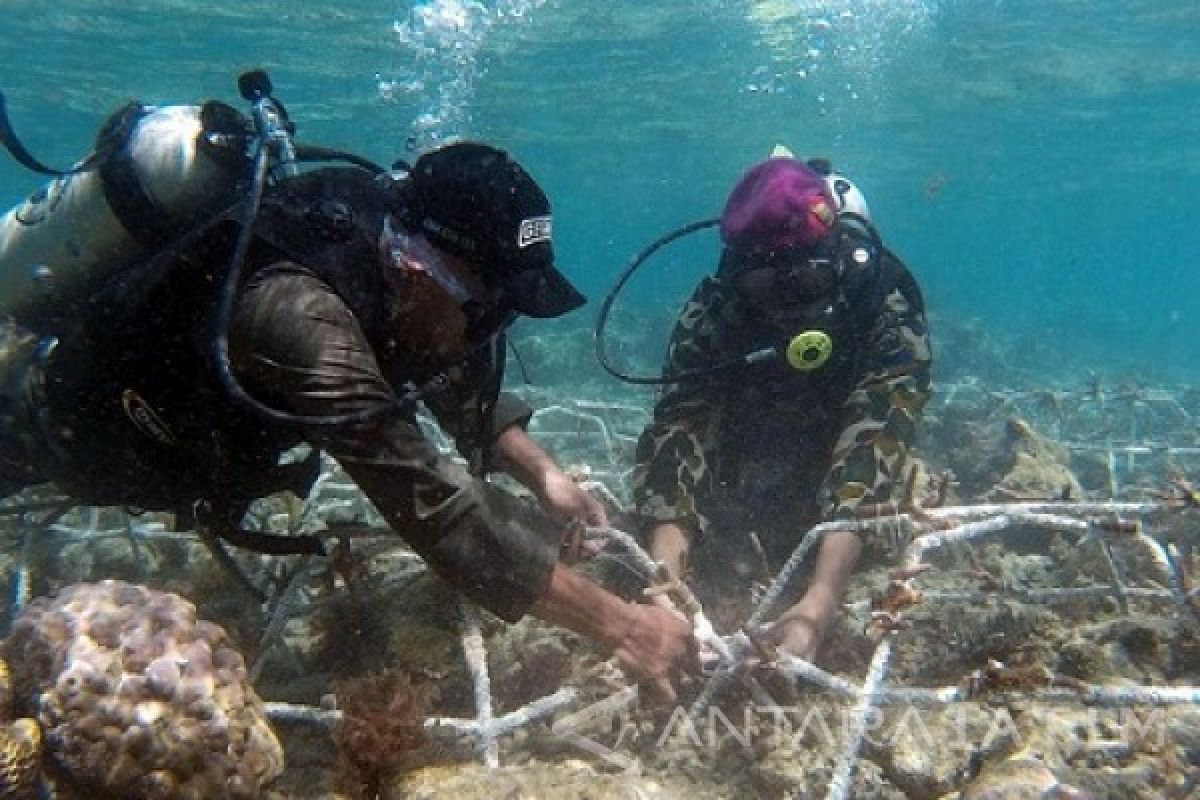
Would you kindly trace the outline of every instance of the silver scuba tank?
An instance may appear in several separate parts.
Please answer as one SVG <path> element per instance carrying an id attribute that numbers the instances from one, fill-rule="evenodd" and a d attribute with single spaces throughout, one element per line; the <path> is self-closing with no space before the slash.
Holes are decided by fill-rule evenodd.
<path id="1" fill-rule="evenodd" d="M 200 105 L 144 107 L 111 157 L 124 160 L 114 169 L 98 164 L 54 179 L 0 218 L 0 314 L 21 317 L 23 313 L 113 273 L 185 230 L 187 225 L 212 215 L 236 201 L 239 181 L 246 175 L 241 162 L 205 142 L 205 126 Z M 133 195 L 137 200 L 128 203 L 125 195 Z"/>

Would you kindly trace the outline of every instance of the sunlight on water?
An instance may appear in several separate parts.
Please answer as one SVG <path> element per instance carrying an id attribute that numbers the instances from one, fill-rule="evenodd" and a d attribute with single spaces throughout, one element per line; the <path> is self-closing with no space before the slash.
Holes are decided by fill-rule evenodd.
<path id="1" fill-rule="evenodd" d="M 456 137 L 473 137 L 505 147 L 531 169 L 552 196 L 563 223 L 556 247 L 593 296 L 623 260 L 672 225 L 714 213 L 734 177 L 779 141 L 806 155 L 828 155 L 866 190 L 886 238 L 923 277 L 931 307 L 985 321 L 1003 336 L 1026 336 L 1057 366 L 1056 344 L 1069 327 L 1074 360 L 1197 373 L 1189 326 L 1200 314 L 1195 211 L 1200 180 L 1200 117 L 1193 112 L 1200 76 L 1198 3 L 1182 0 L 712 0 L 383 0 L 270 0 L 270 20 L 238 0 L 55 0 L 4 0 L 0 61 L 20 67 L 1 82 L 16 131 L 39 159 L 54 165 L 70 164 L 90 148 L 100 121 L 131 97 L 158 104 L 220 99 L 242 107 L 232 80 L 250 66 L 268 67 L 305 141 L 340 146 L 382 161 Z M 664 289 L 646 302 L 676 302 L 712 253 L 678 251 L 679 271 L 658 270 Z M 17 203 L 42 182 L 10 159 L 0 158 L 1 206 Z"/>
<path id="2" fill-rule="evenodd" d="M 392 77 L 377 76 L 379 96 L 386 101 L 420 97 L 419 112 L 411 124 L 408 145 L 411 150 L 424 150 L 442 140 L 468 134 L 472 122 L 471 107 L 477 83 L 487 70 L 480 56 L 489 35 L 496 26 L 519 23 L 546 0 L 499 0 L 493 3 L 467 2 L 463 0 L 430 0 L 415 6 L 393 24 L 393 28 L 400 51 L 401 63 Z"/>
<path id="3" fill-rule="evenodd" d="M 838 92 L 852 100 L 859 99 L 861 93 L 880 89 L 880 69 L 891 59 L 920 47 L 926 41 L 938 11 L 937 0 L 837 0 L 818 2 L 814 0 L 754 0 L 746 5 L 747 19 L 757 28 L 757 38 L 770 62 L 758 66 L 743 88 L 745 92 L 782 93 L 795 89 L 799 83 L 818 78 L 827 71 L 849 76 L 822 90 Z M 827 98 L 823 95 L 817 99 L 823 105 Z"/>

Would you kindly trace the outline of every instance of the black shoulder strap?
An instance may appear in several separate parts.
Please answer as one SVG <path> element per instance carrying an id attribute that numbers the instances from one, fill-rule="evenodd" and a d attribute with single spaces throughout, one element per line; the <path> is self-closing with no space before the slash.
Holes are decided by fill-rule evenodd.
<path id="1" fill-rule="evenodd" d="M 383 304 L 378 301 L 383 289 L 381 271 L 369 268 L 376 258 L 378 236 L 391 201 L 372 173 L 357 167 L 327 167 L 282 180 L 264 197 L 255 227 L 255 236 L 290 259 L 307 267 L 332 286 L 351 307 L 371 342 L 387 335 Z"/>
<path id="2" fill-rule="evenodd" d="M 874 260 L 873 268 L 862 270 L 861 277 L 848 287 L 852 302 L 857 311 L 855 315 L 860 326 L 869 326 L 879 314 L 887 298 L 897 288 L 918 313 L 925 311 L 923 295 L 914 277 L 903 262 L 884 245 Z"/>
<path id="3" fill-rule="evenodd" d="M 492 338 L 476 357 L 480 361 L 476 364 L 468 364 L 468 368 L 488 370 L 481 380 L 479 391 L 476 423 L 468 466 L 472 475 L 483 476 L 492 469 L 492 446 L 495 412 L 502 387 L 506 362 L 505 355 L 506 334 L 501 330 Z"/>
<path id="4" fill-rule="evenodd" d="M 131 104 L 116 112 L 102 127 L 97 141 L 110 143 L 110 155 L 99 162 L 99 172 L 107 203 L 124 229 L 146 249 L 156 249 L 170 238 L 172 231 L 163 215 L 155 206 L 138 178 L 129 145 L 131 133 L 138 123 L 149 111 L 143 106 Z"/>

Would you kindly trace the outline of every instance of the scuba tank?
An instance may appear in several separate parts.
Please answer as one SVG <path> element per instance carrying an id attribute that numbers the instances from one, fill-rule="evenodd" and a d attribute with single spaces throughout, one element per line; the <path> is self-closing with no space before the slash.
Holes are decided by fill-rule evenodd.
<path id="1" fill-rule="evenodd" d="M 227 268 L 216 277 L 216 310 L 212 333 L 212 353 L 220 379 L 230 395 L 264 417 L 281 423 L 337 426 L 386 412 L 386 406 L 361 414 L 305 416 L 270 407 L 248 394 L 233 374 L 229 357 L 228 335 L 234 300 L 265 187 L 298 175 L 300 163 L 339 161 L 353 164 L 385 180 L 407 171 L 407 164 L 398 160 L 390 172 L 366 158 L 335 148 L 293 142 L 294 126 L 274 94 L 268 73 L 256 69 L 238 76 L 238 90 L 252 107 L 249 117 L 216 100 L 200 106 L 146 107 L 134 102 L 117 111 L 101 127 L 94 152 L 70 170 L 62 171 L 46 167 L 30 155 L 11 128 L 0 92 L 0 143 L 22 166 L 57 179 L 6 215 L 0 225 L 0 316 L 11 315 L 20 323 L 44 329 L 46 347 L 53 350 L 55 321 L 70 315 L 73 299 L 102 285 L 142 259 L 162 252 L 189 230 L 228 211 L 240 228 Z M 401 407 L 430 389 L 421 386 L 392 398 Z"/>
<path id="2" fill-rule="evenodd" d="M 24 321 L 80 288 L 105 279 L 130 263 L 163 246 L 196 223 L 216 214 L 238 200 L 250 165 L 245 145 L 252 132 L 245 117 L 222 103 L 152 107 L 132 103 L 117 111 L 102 125 L 94 152 L 69 171 L 51 170 L 34 161 L 15 138 L 6 118 L 0 118 L 0 138 L 20 163 L 36 171 L 57 177 L 0 218 L 0 314 L 12 315 Z"/>
<path id="3" fill-rule="evenodd" d="M 407 405 L 434 386 L 396 389 L 391 407 L 338 415 L 306 416 L 268 406 L 248 394 L 234 375 L 229 360 L 228 335 L 234 301 L 264 190 L 299 175 L 299 163 L 340 161 L 355 165 L 388 183 L 393 175 L 368 159 L 338 149 L 292 142 L 293 127 L 265 72 L 257 69 L 239 76 L 238 89 L 251 106 L 247 116 L 218 101 L 198 106 L 149 107 L 129 103 L 102 124 L 93 152 L 68 171 L 44 167 L 21 144 L 9 124 L 0 92 L 0 143 L 22 166 L 55 179 L 0 219 L 0 317 L 10 314 L 42 335 L 38 347 L 48 362 L 65 349 L 58 336 L 70 337 L 76 352 L 86 355 L 92 341 L 76 336 L 87 328 L 73 327 L 76 312 L 87 310 L 91 299 L 103 325 L 108 309 L 99 293 L 112 289 L 119 295 L 128 287 L 121 277 L 171 267 L 176 249 L 230 221 L 239 229 L 226 268 L 212 271 L 213 296 L 196 296 L 197 304 L 211 303 L 210 350 L 206 357 L 215 362 L 216 378 L 232 399 L 264 417 L 284 424 L 332 426 L 351 423 Z M 195 497 L 184 481 L 183 511 L 209 520 L 214 537 L 264 553 L 323 553 L 321 542 L 310 536 L 282 537 L 238 530 L 238 522 L 253 495 L 285 487 L 304 493 L 315 481 L 317 461 L 311 457 L 299 465 L 276 465 L 260 483 L 244 482 L 234 494 Z M 131 389 L 120 392 L 120 407 L 141 433 L 169 447 L 173 434 L 146 400 Z M 202 456 L 223 469 L 236 462 L 218 448 L 202 451 L 218 438 L 198 443 Z M 117 398 L 105 390 L 93 402 L 110 403 Z M 159 507 L 168 495 L 148 494 Z M 132 497 L 141 489 L 129 486 Z"/>

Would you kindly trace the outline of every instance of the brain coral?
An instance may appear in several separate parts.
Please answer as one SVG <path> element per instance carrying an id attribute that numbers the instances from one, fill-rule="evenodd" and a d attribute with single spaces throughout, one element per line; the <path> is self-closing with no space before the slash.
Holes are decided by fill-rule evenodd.
<path id="1" fill-rule="evenodd" d="M 5 645 L 18 712 L 35 718 L 42 731 L 50 763 L 67 774 L 64 783 L 101 790 L 116 797 L 150 800 L 216 798 L 257 798 L 283 768 L 283 750 L 265 718 L 261 701 L 246 680 L 245 663 L 220 626 L 196 618 L 194 605 L 178 596 L 119 581 L 68 586 L 52 597 L 35 600 L 21 612 Z"/>

